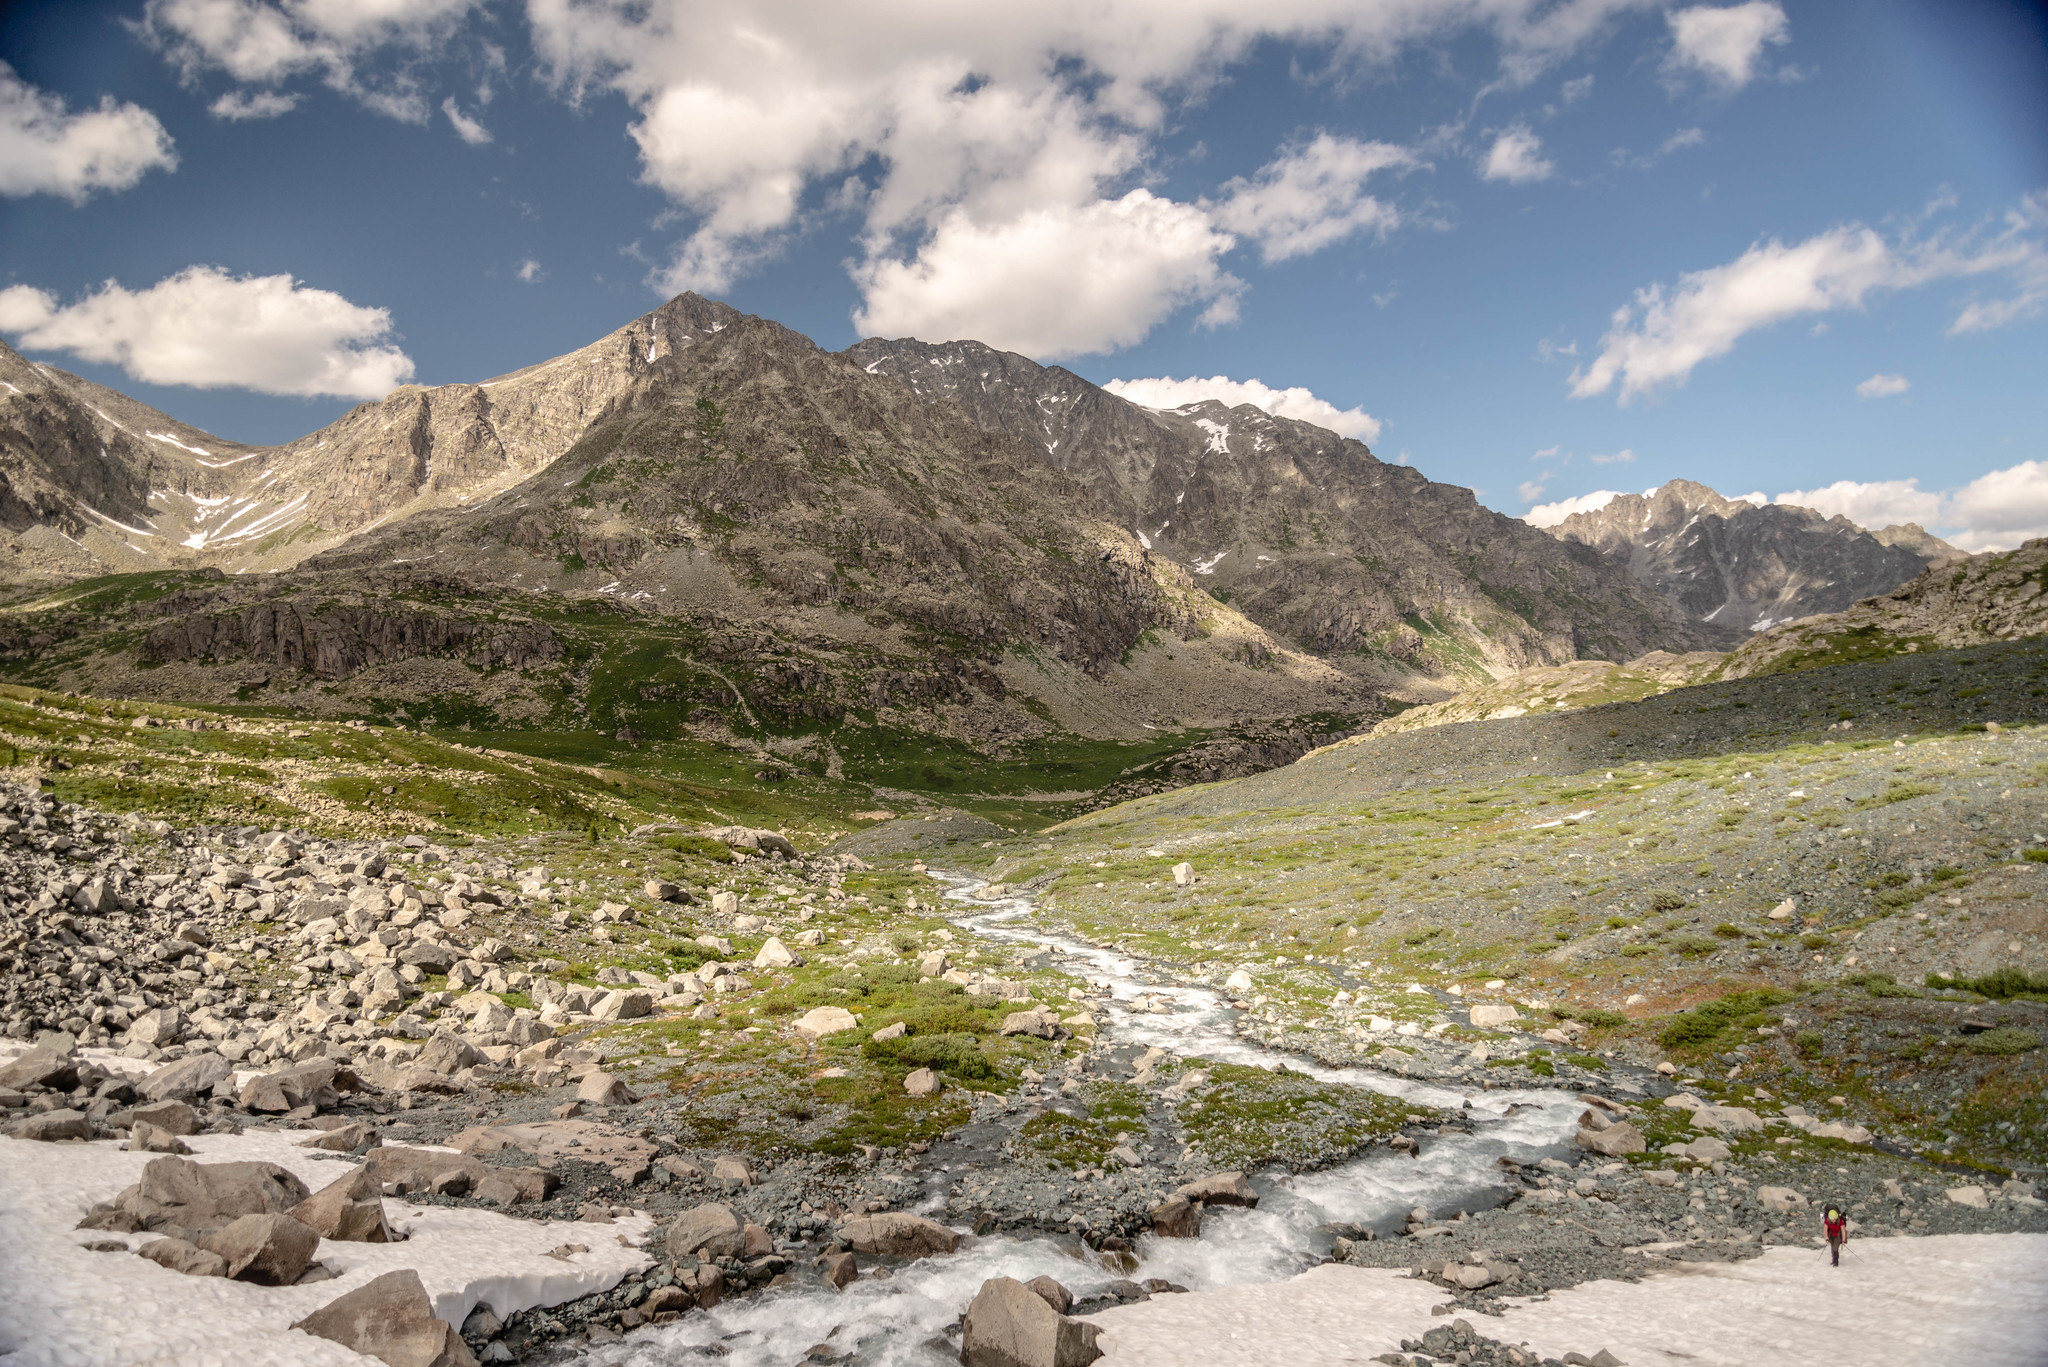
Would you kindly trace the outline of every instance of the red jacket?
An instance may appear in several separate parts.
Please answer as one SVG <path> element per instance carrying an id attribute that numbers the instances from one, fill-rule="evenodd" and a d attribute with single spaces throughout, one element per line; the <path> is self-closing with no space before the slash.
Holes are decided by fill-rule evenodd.
<path id="1" fill-rule="evenodd" d="M 1830 1241 L 1846 1240 L 1847 1226 L 1846 1216 L 1837 1215 L 1825 1219 L 1824 1224 L 1827 1237 Z"/>

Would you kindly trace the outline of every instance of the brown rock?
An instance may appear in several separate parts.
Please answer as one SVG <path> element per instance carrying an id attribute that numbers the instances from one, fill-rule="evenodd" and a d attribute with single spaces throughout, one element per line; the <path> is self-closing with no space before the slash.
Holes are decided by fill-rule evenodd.
<path id="1" fill-rule="evenodd" d="M 1073 1305 L 1073 1294 L 1062 1284 L 1050 1276 L 1041 1275 L 1024 1284 L 1057 1312 L 1064 1315 Z"/>
<path id="2" fill-rule="evenodd" d="M 965 1367 L 1084 1367 L 1101 1357 L 1095 1324 L 1063 1316 L 1033 1289 L 1012 1278 L 1000 1277 L 985 1281 L 967 1311 L 962 1328 L 961 1360 Z"/>
<path id="3" fill-rule="evenodd" d="M 319 1243 L 320 1235 L 288 1214 L 244 1215 L 198 1241 L 200 1247 L 225 1259 L 228 1277 L 264 1285 L 289 1285 L 305 1272 Z"/>
<path id="4" fill-rule="evenodd" d="M 199 1115 L 185 1102 L 173 1099 L 135 1107 L 128 1114 L 131 1122 L 147 1122 L 175 1136 L 191 1136 L 201 1128 Z"/>
<path id="5" fill-rule="evenodd" d="M 748 1259 L 767 1256 L 774 1252 L 774 1243 L 771 1235 L 766 1228 L 757 1224 L 749 1223 L 743 1226 L 742 1235 L 743 1245 L 741 1257 Z"/>
<path id="6" fill-rule="evenodd" d="M 321 1132 L 298 1143 L 297 1147 L 333 1152 L 348 1153 L 376 1138 L 376 1132 L 359 1121 Z"/>
<path id="7" fill-rule="evenodd" d="M 147 1101 L 160 1101 L 169 1099 L 188 1100 L 211 1093 L 218 1084 L 232 1075 L 232 1065 L 218 1053 L 204 1052 L 190 1055 L 152 1071 L 135 1089 Z"/>
<path id="8" fill-rule="evenodd" d="M 916 1259 L 956 1251 L 961 1237 L 947 1227 L 927 1218 L 900 1212 L 884 1212 L 850 1220 L 841 1226 L 840 1237 L 857 1252 Z"/>
<path id="9" fill-rule="evenodd" d="M 10 1062 L 0 1066 L 0 1087 L 18 1091 L 33 1087 L 45 1087 L 57 1090 L 69 1090 L 76 1086 L 78 1061 L 72 1048 L 38 1044 Z"/>
<path id="10" fill-rule="evenodd" d="M 149 1161 L 138 1184 L 121 1197 L 121 1204 L 153 1228 L 171 1224 L 190 1229 L 213 1230 L 245 1215 L 287 1212 L 310 1194 L 302 1181 L 278 1165 L 261 1162 L 237 1162 L 200 1164 L 181 1157 L 166 1156 Z"/>
<path id="11" fill-rule="evenodd" d="M 1150 1216 L 1155 1234 L 1171 1238 L 1194 1238 L 1199 1236 L 1203 1208 L 1201 1203 L 1188 1200 L 1185 1196 L 1176 1194 L 1151 1210 Z"/>
<path id="12" fill-rule="evenodd" d="M 179 1137 L 149 1122 L 138 1120 L 130 1126 L 129 1143 L 131 1151 L 138 1151 L 177 1155 L 189 1155 L 193 1152 Z"/>
<path id="13" fill-rule="evenodd" d="M 6 1125 L 3 1132 L 11 1138 L 44 1142 L 53 1142 L 75 1139 L 82 1140 L 91 1138 L 91 1123 L 84 1114 L 67 1108 L 29 1115 Z"/>
<path id="14" fill-rule="evenodd" d="M 391 1234 L 382 1204 L 380 1170 L 375 1163 L 366 1163 L 322 1188 L 290 1210 L 291 1216 L 323 1238 L 339 1241 L 381 1243 L 391 1242 Z"/>
<path id="15" fill-rule="evenodd" d="M 904 1089 L 907 1094 L 913 1096 L 927 1096 L 935 1094 L 941 1090 L 942 1083 L 937 1073 L 929 1068 L 918 1068 L 909 1073 L 904 1079 Z"/>
<path id="16" fill-rule="evenodd" d="M 679 1215 L 670 1227 L 665 1238 L 665 1247 L 672 1259 L 695 1255 L 715 1258 L 739 1256 L 744 1246 L 743 1226 L 729 1206 L 712 1203 L 698 1206 Z"/>
<path id="17" fill-rule="evenodd" d="M 416 1271 L 408 1269 L 388 1273 L 341 1297 L 290 1326 L 378 1359 L 393 1367 L 478 1367 L 455 1327 L 433 1316 L 431 1303 Z"/>
<path id="18" fill-rule="evenodd" d="M 825 1254 L 821 1266 L 824 1279 L 837 1290 L 842 1290 L 858 1278 L 858 1264 L 854 1254 L 847 1252 Z"/>
<path id="19" fill-rule="evenodd" d="M 138 1254 L 170 1270 L 188 1275 L 226 1277 L 228 1263 L 219 1255 L 179 1238 L 165 1237 L 150 1242 L 137 1250 Z"/>

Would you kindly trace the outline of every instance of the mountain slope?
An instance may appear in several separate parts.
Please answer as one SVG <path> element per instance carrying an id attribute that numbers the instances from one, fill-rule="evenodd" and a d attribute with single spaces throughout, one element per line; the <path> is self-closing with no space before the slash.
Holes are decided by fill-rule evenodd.
<path id="1" fill-rule="evenodd" d="M 1254 620 L 1320 655 L 1352 658 L 1393 680 L 1410 673 L 1469 680 L 1594 655 L 1624 660 L 1656 648 L 1686 649 L 1702 635 L 1604 560 L 1480 506 L 1469 489 L 1433 483 L 1411 468 L 1381 463 L 1364 444 L 1304 423 L 1210 401 L 1164 411 L 1141 408 L 1065 371 L 975 343 L 866 339 L 844 353 L 870 373 L 900 378 L 925 403 L 957 402 L 985 429 L 1030 442 L 1095 496 L 1144 545 L 1184 567 Z"/>
<path id="2" fill-rule="evenodd" d="M 1840 516 L 1829 518 L 1803 507 L 1725 499 L 1709 487 L 1676 479 L 1645 495 L 1621 494 L 1599 509 L 1574 514 L 1549 530 L 1554 537 L 1598 550 L 1700 625 L 1723 649 L 1739 644 L 1749 633 L 1818 613 L 1840 612 L 1864 597 L 1890 592 L 1933 564 L 1962 554 L 1912 523 L 1871 532 Z"/>
<path id="3" fill-rule="evenodd" d="M 37 540 L 58 545 L 63 573 L 212 566 L 231 572 L 288 567 L 379 522 L 490 495 L 548 466 L 602 419 L 630 404 L 662 360 L 741 317 L 728 307 L 686 294 L 579 350 L 483 383 L 403 387 L 296 441 L 273 447 L 248 447 L 193 429 L 124 396 L 53 368 L 29 363 L 0 343 L 0 457 L 9 491 L 0 523 L 17 534 L 47 528 Z"/>
<path id="4" fill-rule="evenodd" d="M 896 786 L 949 782 L 946 755 L 1001 760 L 1064 736 L 1149 745 L 1102 777 L 1146 787 L 1284 762 L 1381 710 L 1373 686 L 1276 639 L 1115 524 L 1093 495 L 1021 442 L 980 429 L 955 405 L 922 405 L 910 391 L 765 320 L 742 318 L 650 362 L 626 404 L 551 465 L 501 493 L 386 521 L 283 573 L 207 579 L 178 575 L 83 583 L 15 610 L 0 653 L 14 677 L 106 694 L 259 704 L 330 714 L 398 716 L 496 730 L 535 726 L 657 745 L 687 736 L 803 758 L 829 771 L 894 773 Z M 1185 738 L 1208 746 L 1199 765 L 1151 775 L 1164 736 L 1256 723 L 1239 741 Z M 1062 769 L 1026 769 L 1014 781 L 1081 797 Z"/>

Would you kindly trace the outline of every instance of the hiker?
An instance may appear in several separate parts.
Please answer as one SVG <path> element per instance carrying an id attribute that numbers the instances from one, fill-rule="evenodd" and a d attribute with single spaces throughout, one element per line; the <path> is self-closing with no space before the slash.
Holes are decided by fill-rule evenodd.
<path id="1" fill-rule="evenodd" d="M 1825 1209 L 1824 1228 L 1831 1255 L 1831 1265 L 1839 1266 L 1841 1248 L 1846 1242 L 1848 1235 L 1846 1215 L 1838 1205 L 1831 1204 Z"/>

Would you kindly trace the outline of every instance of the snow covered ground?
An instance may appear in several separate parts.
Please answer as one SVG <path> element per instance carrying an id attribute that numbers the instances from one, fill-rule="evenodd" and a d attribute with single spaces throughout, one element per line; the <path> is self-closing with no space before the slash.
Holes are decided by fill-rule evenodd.
<path id="1" fill-rule="evenodd" d="M 124 1152 L 113 1142 L 54 1144 L 0 1138 L 0 1362 L 10 1367 L 360 1367 L 377 1361 L 288 1328 L 292 1322 L 387 1271 L 416 1268 L 439 1316 L 459 1325 L 478 1302 L 505 1314 L 606 1290 L 653 1261 L 639 1246 L 652 1222 L 640 1214 L 607 1224 L 531 1221 L 483 1210 L 385 1203 L 390 1223 L 410 1237 L 390 1245 L 321 1241 L 316 1258 L 338 1274 L 335 1280 L 279 1289 L 175 1273 L 132 1254 L 87 1252 L 86 1242 L 120 1238 L 136 1248 L 157 1235 L 121 1236 L 73 1229 L 88 1209 L 134 1183 L 153 1154 Z M 196 1161 L 260 1160 L 279 1164 L 317 1190 L 355 1166 L 294 1145 L 314 1132 L 250 1131 L 240 1136 L 188 1136 Z M 549 1256 L 567 1243 L 586 1245 L 588 1252 Z"/>
<path id="2" fill-rule="evenodd" d="M 1772 1363 L 1827 1363 L 1829 1367 L 2040 1367 L 2048 1363 L 2048 1234 L 1983 1234 L 1853 1241 L 1840 1269 L 1828 1266 L 1823 1252 L 1782 1246 L 1746 1262 L 1687 1264 L 1640 1282 L 1599 1281 L 1556 1292 L 1546 1300 L 1516 1303 L 1504 1317 L 1467 1316 L 1477 1332 L 1554 1357 L 1607 1349 L 1631 1367 L 1757 1367 Z M 1445 1298 L 1441 1289 L 1395 1271 L 1330 1264 L 1277 1284 L 1165 1296 L 1098 1314 L 1106 1363 L 1119 1367 L 1314 1367 L 1364 1363 L 1448 1320 L 1429 1314 Z"/>

